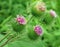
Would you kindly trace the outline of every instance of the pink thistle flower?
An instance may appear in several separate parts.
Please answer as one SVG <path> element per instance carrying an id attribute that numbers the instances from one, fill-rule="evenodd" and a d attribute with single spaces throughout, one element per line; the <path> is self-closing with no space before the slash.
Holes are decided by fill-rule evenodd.
<path id="1" fill-rule="evenodd" d="M 38 25 L 37 24 L 34 28 L 35 33 L 38 35 L 42 35 L 43 33 L 42 28 Z"/>
<path id="2" fill-rule="evenodd" d="M 24 16 L 20 16 L 18 14 L 16 19 L 19 24 L 25 25 L 26 24 L 26 20 Z"/>
<path id="3" fill-rule="evenodd" d="M 50 15 L 54 17 L 57 17 L 57 15 L 55 11 L 54 10 L 50 10 Z"/>

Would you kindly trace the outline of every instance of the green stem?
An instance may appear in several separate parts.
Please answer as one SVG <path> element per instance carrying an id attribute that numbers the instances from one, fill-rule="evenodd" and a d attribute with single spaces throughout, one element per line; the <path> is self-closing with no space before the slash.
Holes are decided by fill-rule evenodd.
<path id="1" fill-rule="evenodd" d="M 17 38 L 19 39 L 20 38 L 24 38 L 20 36 L 22 36 L 26 34 L 24 33 L 21 34 L 16 36 L 17 37 L 12 38 L 10 42 L 14 42 Z"/>
<path id="2" fill-rule="evenodd" d="M 0 44 L 10 33 L 10 32 L 4 36 L 0 41 Z"/>
<path id="3" fill-rule="evenodd" d="M 0 46 L 0 47 L 4 47 L 12 38 L 14 36 L 10 36 L 8 40 L 3 44 Z"/>

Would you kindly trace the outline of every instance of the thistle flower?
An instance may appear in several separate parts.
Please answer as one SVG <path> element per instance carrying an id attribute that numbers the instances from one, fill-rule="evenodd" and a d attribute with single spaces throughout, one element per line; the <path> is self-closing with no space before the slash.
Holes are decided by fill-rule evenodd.
<path id="1" fill-rule="evenodd" d="M 45 11 L 46 9 L 45 3 L 43 2 L 38 2 L 36 5 L 37 10 L 40 11 Z"/>
<path id="2" fill-rule="evenodd" d="M 50 10 L 50 15 L 54 17 L 57 17 L 57 15 L 55 11 L 54 10 Z"/>
<path id="3" fill-rule="evenodd" d="M 31 8 L 32 12 L 33 15 L 38 15 L 39 16 L 45 13 L 46 9 L 46 6 L 44 2 L 36 1 L 38 2 L 34 2 L 32 6 L 32 10 Z"/>
<path id="4" fill-rule="evenodd" d="M 25 25 L 26 24 L 26 20 L 24 16 L 20 16 L 18 14 L 16 19 L 19 24 Z"/>
<path id="5" fill-rule="evenodd" d="M 43 33 L 42 28 L 38 25 L 37 24 L 34 28 L 35 33 L 38 35 L 42 35 Z"/>

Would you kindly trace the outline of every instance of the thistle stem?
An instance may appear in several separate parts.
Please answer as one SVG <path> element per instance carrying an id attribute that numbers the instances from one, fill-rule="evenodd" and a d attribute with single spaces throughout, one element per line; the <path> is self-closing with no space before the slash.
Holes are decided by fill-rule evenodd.
<path id="1" fill-rule="evenodd" d="M 4 36 L 0 41 L 0 44 L 10 33 L 10 32 Z"/>
<path id="2" fill-rule="evenodd" d="M 0 46 L 1 47 L 5 46 L 12 38 L 14 36 L 10 36 L 9 38 L 5 43 Z"/>

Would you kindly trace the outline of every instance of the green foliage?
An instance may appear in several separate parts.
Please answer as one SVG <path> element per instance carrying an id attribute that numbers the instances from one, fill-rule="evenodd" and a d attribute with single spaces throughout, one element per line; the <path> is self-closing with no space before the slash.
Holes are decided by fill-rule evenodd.
<path id="1" fill-rule="evenodd" d="M 35 2 L 39 0 L 0 0 L 0 39 L 1 41 L 3 39 L 2 43 L 0 40 L 0 46 L 3 47 L 60 47 L 60 8 L 59 4 L 60 6 L 60 1 L 58 0 L 44 0 L 42 1 L 46 3 L 47 10 L 49 11 L 50 9 L 54 9 L 56 12 L 58 16 L 56 19 L 51 18 L 49 14 L 50 13 L 42 13 L 41 18 L 40 16 L 40 12 L 37 16 L 35 13 L 39 13 L 38 12 L 34 10 L 34 11 L 31 12 L 32 5 L 31 7 L 31 5 Z M 19 15 L 23 15 L 27 20 L 27 24 L 25 25 L 21 25 L 17 23 L 15 19 L 17 17 L 15 16 L 19 14 Z M 39 25 L 38 24 L 42 26 L 43 28 L 43 32 L 45 33 L 41 36 L 37 36 L 33 30 L 35 25 Z M 8 41 L 6 44 L 7 39 Z M 5 35 L 8 34 L 7 36 Z M 1 46 L 2 45 L 4 46 Z"/>

